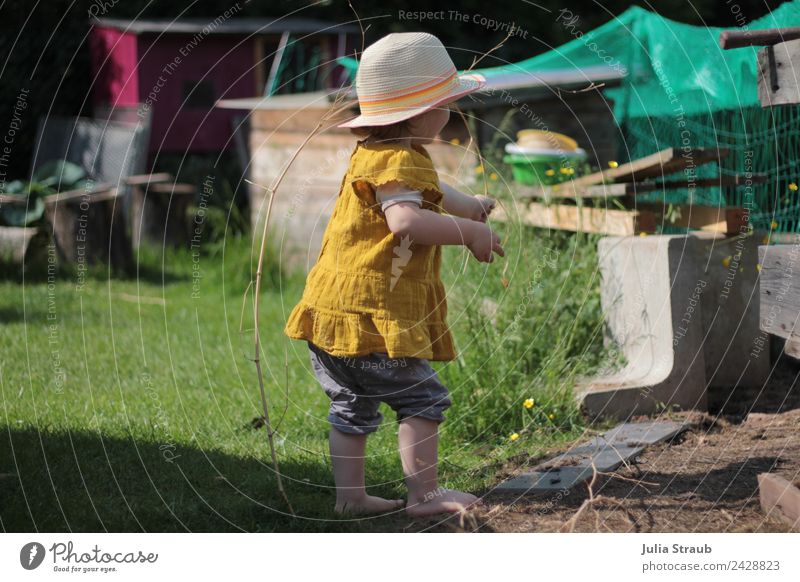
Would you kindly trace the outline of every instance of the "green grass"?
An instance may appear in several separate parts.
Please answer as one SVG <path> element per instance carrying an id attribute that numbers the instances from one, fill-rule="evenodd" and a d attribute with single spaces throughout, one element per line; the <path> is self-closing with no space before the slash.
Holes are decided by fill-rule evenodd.
<path id="1" fill-rule="evenodd" d="M 297 518 L 289 516 L 277 489 L 264 429 L 254 430 L 249 422 L 261 414 L 258 386 L 252 359 L 252 322 L 248 310 L 240 332 L 243 296 L 248 286 L 252 259 L 249 241 L 231 239 L 196 258 L 187 252 L 142 252 L 138 278 L 109 277 L 105 267 L 93 267 L 79 290 L 75 272 L 61 271 L 49 282 L 43 270 L 0 281 L 0 392 L 2 396 L 0 451 L 0 526 L 6 531 L 375 531 L 400 529 L 407 523 L 400 517 L 340 521 L 332 511 L 334 492 L 327 449 L 327 399 L 311 374 L 306 344 L 285 339 L 282 333 L 285 318 L 303 291 L 303 276 L 283 273 L 274 262 L 268 265 L 262 304 L 262 335 L 271 411 L 278 428 L 279 461 Z M 594 241 L 509 229 L 506 286 L 501 279 L 503 260 L 486 267 L 471 260 L 462 274 L 464 250 L 446 247 L 450 318 L 463 359 L 435 365 L 451 390 L 454 404 L 441 428 L 441 476 L 444 485 L 481 493 L 496 485 L 496 470 L 508 458 L 519 458 L 574 439 L 584 429 L 569 391 L 571 379 L 603 363 Z M 367 479 L 371 494 L 404 497 L 393 412 L 384 407 L 386 422 L 368 443 Z M 479 311 L 485 296 L 499 305 L 495 325 Z M 527 396 L 537 400 L 530 412 L 521 405 Z M 519 431 L 521 438 L 511 443 L 510 433 Z M 535 286 L 527 285 L 537 271 Z M 548 257 L 540 271 L 534 267 Z"/>

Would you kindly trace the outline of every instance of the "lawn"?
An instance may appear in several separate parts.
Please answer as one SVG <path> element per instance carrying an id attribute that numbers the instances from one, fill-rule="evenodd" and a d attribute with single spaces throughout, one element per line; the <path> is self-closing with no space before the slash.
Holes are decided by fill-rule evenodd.
<path id="1" fill-rule="evenodd" d="M 251 272 L 250 241 L 232 239 L 203 249 L 203 253 L 147 251 L 139 256 L 137 277 L 110 276 L 104 266 L 93 267 L 83 278 L 76 272 L 32 271 L 0 280 L 0 390 L 2 397 L 0 456 L 0 522 L 4 531 L 395 531 L 408 522 L 402 515 L 358 520 L 338 518 L 333 512 L 334 491 L 327 449 L 327 399 L 311 374 L 306 343 L 288 340 L 281 334 L 286 316 L 303 291 L 303 275 L 270 265 L 262 301 L 262 336 L 271 411 L 277 430 L 279 462 L 296 516 L 291 516 L 277 491 L 265 431 L 250 424 L 262 412 L 253 362 L 251 311 L 241 311 Z M 450 318 L 462 359 L 435 365 L 455 400 L 441 429 L 440 470 L 443 485 L 481 493 L 496 485 L 496 472 L 506 462 L 575 440 L 585 428 L 572 400 L 571 383 L 575 376 L 612 363 L 602 345 L 595 240 L 564 235 L 508 230 L 507 258 L 487 267 L 469 259 L 460 249 L 446 247 L 445 276 L 449 292 Z M 397 450 L 395 416 L 385 407 L 386 422 L 368 443 L 367 480 L 373 494 L 394 497 L 405 496 Z M 528 397 L 536 403 L 528 409 L 522 405 Z"/>

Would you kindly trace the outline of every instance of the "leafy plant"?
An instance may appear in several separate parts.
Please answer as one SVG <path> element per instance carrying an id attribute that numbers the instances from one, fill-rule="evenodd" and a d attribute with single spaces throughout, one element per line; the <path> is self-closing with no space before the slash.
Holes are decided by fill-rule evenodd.
<path id="1" fill-rule="evenodd" d="M 3 194 L 21 198 L 19 203 L 7 203 L 0 206 L 0 225 L 20 227 L 32 226 L 43 220 L 44 212 L 44 198 L 54 193 L 72 190 L 84 189 L 90 186 L 92 182 L 85 172 L 80 166 L 64 160 L 54 160 L 44 164 L 34 172 L 30 181 L 15 180 L 6 184 Z M 27 197 L 27 203 L 21 203 Z"/>

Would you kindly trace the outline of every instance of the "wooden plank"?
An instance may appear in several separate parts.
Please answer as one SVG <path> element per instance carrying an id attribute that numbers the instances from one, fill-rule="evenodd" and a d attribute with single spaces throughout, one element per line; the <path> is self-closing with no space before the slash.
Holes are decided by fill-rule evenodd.
<path id="1" fill-rule="evenodd" d="M 518 220 L 526 225 L 552 229 L 620 236 L 634 235 L 643 232 L 651 233 L 655 231 L 656 223 L 654 213 L 646 211 L 583 207 L 552 204 L 532 203 L 528 205 L 518 201 L 515 208 L 511 212 L 511 221 Z M 494 210 L 493 217 L 500 221 L 509 221 L 502 207 Z"/>
<path id="2" fill-rule="evenodd" d="M 721 159 L 729 154 L 729 150 L 722 148 L 718 149 L 696 148 L 684 150 L 680 148 L 669 148 L 614 168 L 579 177 L 567 183 L 577 187 L 616 182 L 635 182 L 667 175 L 693 167 L 697 167 Z"/>
<path id="3" fill-rule="evenodd" d="M 593 198 L 602 198 L 632 196 L 662 190 L 682 189 L 688 187 L 687 181 L 649 181 L 641 182 L 604 184 L 580 187 L 574 185 L 574 180 L 561 185 L 547 186 L 524 186 L 520 185 L 515 187 L 515 196 L 523 198 L 535 198 L 547 200 L 562 199 Z M 719 187 L 738 187 L 766 183 L 768 176 L 761 174 L 755 174 L 750 176 L 740 175 L 725 175 L 720 177 L 697 179 L 691 184 L 695 189 Z"/>
<path id="4" fill-rule="evenodd" d="M 129 177 L 125 179 L 125 183 L 129 185 L 144 185 L 167 182 L 173 181 L 173 176 L 169 173 L 157 173 L 153 174 L 146 174 L 129 176 Z"/>
<path id="5" fill-rule="evenodd" d="M 774 45 L 759 51 L 757 57 L 757 68 L 758 78 L 757 83 L 759 100 L 763 108 L 779 105 L 787 105 L 800 103 L 800 81 L 798 81 L 796 70 L 800 63 L 800 39 Z M 770 51 L 774 60 L 770 62 Z"/>
<path id="6" fill-rule="evenodd" d="M 776 515 L 791 526 L 794 530 L 800 531 L 800 490 L 783 477 L 772 473 L 762 473 L 757 476 L 759 488 L 759 495 L 761 508 L 767 514 Z"/>
<path id="7" fill-rule="evenodd" d="M 182 194 L 195 194 L 197 190 L 196 186 L 192 184 L 187 184 L 181 183 L 173 184 L 155 184 L 147 189 L 148 192 L 161 193 L 165 193 L 177 195 Z"/>
<path id="8" fill-rule="evenodd" d="M 0 194 L 0 204 L 23 205 L 28 205 L 28 197 L 26 196 L 18 195 Z"/>
<path id="9" fill-rule="evenodd" d="M 92 189 L 88 190 L 81 189 L 62 192 L 43 197 L 44 204 L 49 205 L 58 203 L 75 202 L 80 202 L 84 200 L 91 203 L 108 200 L 116 197 L 120 194 L 117 188 L 113 188 L 108 184 L 96 184 Z"/>
<path id="10" fill-rule="evenodd" d="M 791 245 L 779 245 L 759 246 L 759 262 L 761 269 L 759 274 L 760 292 L 760 313 L 762 330 L 787 339 L 800 339 L 800 268 L 800 243 Z"/>
<path id="11" fill-rule="evenodd" d="M 800 360 L 800 338 L 796 339 L 788 339 L 784 346 L 784 354 L 793 358 Z"/>
<path id="12" fill-rule="evenodd" d="M 749 219 L 749 215 L 746 209 L 737 207 L 726 207 L 698 205 L 679 205 L 677 208 L 680 214 L 674 222 L 670 222 L 664 215 L 667 209 L 663 204 L 653 203 L 637 203 L 637 209 L 646 210 L 653 213 L 657 222 L 666 225 L 683 228 L 728 234 L 737 234 L 746 231 Z"/>

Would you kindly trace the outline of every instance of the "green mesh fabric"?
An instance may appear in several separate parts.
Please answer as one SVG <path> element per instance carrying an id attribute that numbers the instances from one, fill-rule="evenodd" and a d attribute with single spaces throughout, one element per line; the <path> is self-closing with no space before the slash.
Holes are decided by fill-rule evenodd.
<path id="1" fill-rule="evenodd" d="M 592 31 L 581 30 L 581 21 L 564 10 L 556 21 L 576 38 L 550 51 L 513 64 L 475 70 L 490 80 L 506 76 L 555 70 L 607 67 L 625 75 L 617 86 L 605 89 L 606 96 L 613 100 L 613 112 L 622 132 L 619 162 L 635 159 L 669 147 L 726 147 L 732 152 L 720 165 L 710 164 L 698 167 L 693 175 L 699 179 L 726 174 L 763 173 L 768 175 L 768 183 L 755 185 L 749 190 L 742 187 L 687 189 L 653 193 L 636 197 L 642 201 L 742 206 L 750 209 L 750 221 L 755 228 L 800 233 L 800 192 L 789 190 L 789 184 L 800 183 L 800 111 L 796 105 L 762 109 L 757 96 L 757 46 L 723 51 L 719 45 L 720 28 L 697 27 L 673 21 L 639 7 L 633 7 Z M 783 4 L 769 14 L 748 24 L 749 30 L 800 26 L 800 0 L 794 0 Z M 358 61 L 339 59 L 354 77 Z M 687 176 L 681 174 L 664 179 L 685 181 Z"/>

